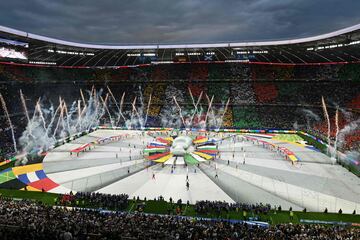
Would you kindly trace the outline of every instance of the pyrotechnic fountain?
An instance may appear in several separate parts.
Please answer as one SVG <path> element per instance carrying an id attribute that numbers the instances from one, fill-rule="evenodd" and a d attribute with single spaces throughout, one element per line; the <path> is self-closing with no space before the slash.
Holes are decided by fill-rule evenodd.
<path id="1" fill-rule="evenodd" d="M 353 116 L 351 112 L 348 112 L 344 109 L 340 108 L 335 104 L 336 108 L 335 117 L 335 137 L 334 144 L 335 145 L 331 146 L 331 141 L 330 137 L 331 133 L 330 119 L 324 97 L 321 98 L 322 106 L 324 116 L 327 126 L 327 134 L 326 132 L 328 146 L 327 149 L 327 154 L 330 155 L 332 162 L 335 163 L 337 159 L 342 161 L 349 156 L 353 154 L 353 152 L 349 151 L 341 155 L 343 156 L 339 158 L 338 149 L 342 147 L 345 142 L 345 137 L 358 129 L 360 125 L 360 119 L 351 119 Z M 310 110 L 304 109 L 303 111 L 307 116 L 319 121 L 319 117 L 314 113 Z M 341 128 L 339 122 L 339 109 L 345 118 L 347 123 Z M 311 128 L 308 124 L 308 129 L 312 129 Z"/>
<path id="2" fill-rule="evenodd" d="M 206 109 L 205 116 L 203 116 L 203 109 L 201 106 L 199 107 L 203 94 L 203 92 L 200 93 L 199 97 L 196 102 L 190 90 L 189 91 L 192 100 L 193 110 L 189 112 L 184 112 L 177 100 L 175 96 L 173 96 L 173 101 L 176 107 L 177 107 L 178 113 L 184 127 L 189 129 L 194 128 L 206 129 L 210 127 L 215 127 L 215 129 L 220 129 L 223 123 L 223 119 L 228 108 L 230 101 L 229 97 L 226 103 L 224 107 L 224 105 L 220 108 L 214 110 L 213 101 L 214 103 L 214 95 L 210 99 L 208 95 L 205 94 L 208 103 Z"/>
<path id="3" fill-rule="evenodd" d="M 201 92 L 198 99 L 196 103 L 195 102 L 193 95 L 190 88 L 188 89 L 189 91 L 189 93 L 191 97 L 194 108 L 194 111 L 190 119 L 190 123 L 192 123 L 194 118 L 197 113 L 198 115 L 198 106 L 201 100 L 203 93 L 204 92 Z"/>
<path id="4" fill-rule="evenodd" d="M 219 130 L 221 128 L 223 124 L 223 120 L 228 108 L 228 106 L 230 102 L 230 98 L 228 98 L 228 101 L 226 103 L 225 108 L 221 117 L 219 126 L 218 126 L 217 130 Z"/>
<path id="5" fill-rule="evenodd" d="M 173 98 L 175 103 L 178 108 L 180 117 L 184 126 L 186 127 L 186 125 L 182 112 L 182 110 L 176 99 L 175 95 Z"/>
<path id="6" fill-rule="evenodd" d="M 25 98 L 22 92 L 22 90 L 20 90 L 20 96 L 23 107 L 24 112 L 27 119 L 28 123 L 30 122 L 29 114 L 27 108 Z"/>
<path id="7" fill-rule="evenodd" d="M 339 109 L 336 109 L 335 121 L 336 129 L 335 137 L 334 148 L 334 156 L 332 157 L 333 163 L 335 163 L 337 158 L 337 145 L 339 130 Z"/>
<path id="8" fill-rule="evenodd" d="M 327 145 L 328 143 L 327 153 L 329 154 L 331 144 L 330 137 L 331 131 L 330 120 L 326 105 L 324 98 L 323 96 L 322 99 L 322 105 L 325 118 L 327 122 Z"/>
<path id="9" fill-rule="evenodd" d="M 19 91 L 22 107 L 27 120 L 27 125 L 19 140 L 19 142 L 24 152 L 29 152 L 35 148 L 45 151 L 55 144 L 60 139 L 64 139 L 77 133 L 88 131 L 102 124 L 108 125 L 112 127 L 139 128 L 144 129 L 147 125 L 152 102 L 152 93 L 147 98 L 147 103 L 143 100 L 141 88 L 139 91 L 140 95 L 134 97 L 130 102 L 130 109 L 124 110 L 126 97 L 126 93 L 123 91 L 119 103 L 111 89 L 107 86 L 107 93 L 103 93 L 103 89 L 97 90 L 93 86 L 90 91 L 79 90 L 79 98 L 71 103 L 69 109 L 66 101 L 63 97 L 59 96 L 58 105 L 56 108 L 41 98 L 37 99 L 34 106 L 33 115 L 29 116 L 28 106 L 25 96 L 21 90 Z M 218 129 L 222 126 L 224 116 L 227 110 L 230 100 L 229 98 L 224 106 L 219 109 L 213 109 L 214 96 L 210 98 L 205 94 L 208 101 L 205 106 L 206 112 L 205 114 L 201 102 L 204 95 L 202 91 L 196 100 L 190 89 L 189 90 L 193 109 L 189 111 L 185 111 L 174 96 L 172 100 L 177 109 L 182 123 L 179 127 L 205 129 L 212 126 Z M 17 152 L 17 144 L 13 127 L 6 105 L 4 98 L 0 94 L 0 100 L 10 127 L 13 139 L 15 152 Z M 173 117 L 171 111 L 164 116 L 169 118 Z"/>
<path id="10" fill-rule="evenodd" d="M 13 143 L 14 145 L 14 149 L 16 153 L 17 151 L 17 147 L 14 131 L 13 125 L 10 118 L 7 108 L 5 101 L 1 93 L 0 95 L 0 100 L 4 111 L 10 128 L 12 136 Z"/>
<path id="11" fill-rule="evenodd" d="M 211 109 L 213 101 L 214 97 L 213 95 L 210 101 L 209 98 L 206 94 L 206 97 L 209 103 L 205 118 L 205 125 L 206 125 L 210 110 L 212 110 L 212 107 Z M 212 114 L 214 115 L 213 111 Z"/>

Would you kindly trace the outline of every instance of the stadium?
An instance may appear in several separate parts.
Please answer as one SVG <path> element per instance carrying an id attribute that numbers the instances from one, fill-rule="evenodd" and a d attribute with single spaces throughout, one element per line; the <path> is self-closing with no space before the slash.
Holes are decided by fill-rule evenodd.
<path id="1" fill-rule="evenodd" d="M 299 224 L 309 224 L 308 236 L 322 233 L 327 240 L 336 229 L 339 239 L 359 238 L 360 209 L 360 24 L 314 36 L 287 40 L 191 44 L 103 45 L 67 41 L 0 26 L 0 151 L 0 216 L 17 204 L 37 227 L 19 226 L 19 219 L 0 223 L 1 234 L 7 239 L 32 236 L 46 239 L 47 234 L 65 237 L 65 233 L 77 239 L 157 239 L 176 239 L 173 234 L 182 239 L 293 239 L 309 239 L 302 235 L 305 230 Z M 91 218 L 99 218 L 99 223 L 84 231 L 74 227 L 82 218 L 91 223 Z M 48 215 L 75 222 L 54 229 L 43 225 L 59 224 Z M 170 231 L 183 225 L 197 230 L 188 234 Z M 130 231 L 128 222 L 144 227 L 149 233 Z M 202 233 L 206 225 L 218 231 L 216 237 Z M 155 237 L 149 229 L 160 228 Z M 44 230 L 40 234 L 38 226 L 43 226 Z"/>

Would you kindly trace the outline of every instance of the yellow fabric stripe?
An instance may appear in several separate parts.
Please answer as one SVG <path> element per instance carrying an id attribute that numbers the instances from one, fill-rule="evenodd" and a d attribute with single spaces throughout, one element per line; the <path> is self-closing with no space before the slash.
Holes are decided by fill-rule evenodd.
<path id="1" fill-rule="evenodd" d="M 168 138 L 164 138 L 164 140 L 168 141 L 173 142 L 173 138 L 171 137 L 166 137 Z"/>
<path id="2" fill-rule="evenodd" d="M 207 160 L 210 160 L 214 158 L 210 155 L 200 152 L 195 152 L 193 153 Z"/>
<path id="3" fill-rule="evenodd" d="M 298 160 L 294 155 L 289 155 L 289 159 L 294 162 Z"/>
<path id="4" fill-rule="evenodd" d="M 12 170 L 15 175 L 19 175 L 27 173 L 34 172 L 40 170 L 44 169 L 43 168 L 42 164 L 40 163 L 36 164 L 34 164 L 23 166 L 16 167 L 12 168 Z"/>
<path id="5" fill-rule="evenodd" d="M 201 138 L 203 139 L 194 140 L 193 142 L 196 144 L 203 143 L 208 141 L 208 138 Z"/>
<path id="6" fill-rule="evenodd" d="M 6 160 L 2 162 L 0 162 L 0 166 L 2 166 L 12 161 Z"/>
<path id="7" fill-rule="evenodd" d="M 174 154 L 170 154 L 168 155 L 167 155 L 156 160 L 154 160 L 154 162 L 163 163 L 170 159 L 173 155 Z"/>
<path id="8" fill-rule="evenodd" d="M 30 186 L 27 186 L 27 191 L 33 191 L 40 192 L 41 190 L 35 188 Z M 19 189 L 25 191 L 25 188 L 21 188 L 23 189 Z"/>

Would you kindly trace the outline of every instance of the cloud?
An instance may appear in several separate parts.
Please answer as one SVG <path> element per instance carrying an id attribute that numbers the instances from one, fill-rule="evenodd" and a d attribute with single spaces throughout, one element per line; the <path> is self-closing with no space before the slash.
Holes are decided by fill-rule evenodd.
<path id="1" fill-rule="evenodd" d="M 130 1 L 112 0 L 79 0 L 75 1 L 65 0 L 52 1 L 46 0 L 13 0 L 0 2 L 0 24 L 29 32 L 72 41 L 99 43 L 175 43 L 260 40 L 293 38 L 314 35 L 324 33 L 360 23 L 360 16 L 357 11 L 360 7 L 360 1 L 354 0 L 319 0 L 315 1 L 310 0 L 195 0 L 170 1 L 166 0 L 134 0 Z"/>

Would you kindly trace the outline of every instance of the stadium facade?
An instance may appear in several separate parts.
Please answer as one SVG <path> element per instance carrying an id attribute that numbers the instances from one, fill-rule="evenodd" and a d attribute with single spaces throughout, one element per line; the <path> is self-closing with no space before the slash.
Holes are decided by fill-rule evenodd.
<path id="1" fill-rule="evenodd" d="M 77 43 L 38 35 L 0 26 L 0 43 L 6 48 L 15 49 L 20 52 L 20 56 L 11 56 L 11 53 L 3 53 L 2 58 L 9 56 L 8 60 L 14 62 L 18 61 L 33 64 L 53 65 L 71 67 L 106 67 L 133 66 L 145 64 L 178 63 L 208 63 L 215 62 L 219 63 L 232 62 L 284 64 L 326 64 L 360 62 L 360 57 L 360 24 L 329 33 L 311 37 L 284 40 L 253 42 L 237 42 L 202 44 L 157 44 L 135 45 L 108 45 Z"/>

